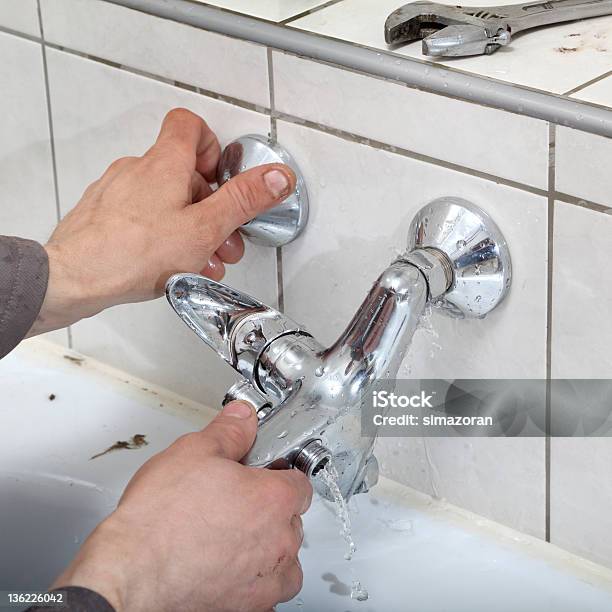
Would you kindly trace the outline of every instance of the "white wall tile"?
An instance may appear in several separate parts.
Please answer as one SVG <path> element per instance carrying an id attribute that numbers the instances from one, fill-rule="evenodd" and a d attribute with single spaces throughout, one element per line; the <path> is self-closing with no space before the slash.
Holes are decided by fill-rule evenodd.
<path id="1" fill-rule="evenodd" d="M 548 128 L 545 122 L 412 89 L 400 84 L 388 82 L 275 51 L 274 65 L 275 106 L 278 111 L 416 152 L 512 180 L 543 188 L 547 185 L 548 152 Z"/>
<path id="2" fill-rule="evenodd" d="M 269 91 L 267 65 L 267 53 L 264 47 L 156 17 L 99 0 L 46 0 L 41 4 L 45 37 L 50 42 L 170 79 L 186 83 L 263 106 L 269 106 Z"/>
<path id="3" fill-rule="evenodd" d="M 53 180 L 46 97 L 41 49 L 40 44 L 0 32 L 0 81 L 1 85 L 0 112 L 0 234 L 18 235 L 42 242 L 46 241 L 57 220 Z"/>
<path id="4" fill-rule="evenodd" d="M 612 482 L 610 475 L 612 468 L 612 437 L 600 438 L 552 438 L 551 446 L 551 542 L 584 557 L 612 568 L 612 513 L 610 509 L 612 505 Z"/>
<path id="5" fill-rule="evenodd" d="M 558 191 L 604 205 L 612 207 L 612 178 L 609 161 L 612 157 L 612 139 L 564 127 L 558 127 L 556 135 L 556 187 Z"/>
<path id="6" fill-rule="evenodd" d="M 244 133 L 268 133 L 270 118 L 261 114 L 189 92 L 92 61 L 54 50 L 49 50 L 48 61 L 58 167 L 61 208 L 63 215 L 75 204 L 88 184 L 99 177 L 111 161 L 121 156 L 142 154 L 154 141 L 165 113 L 173 107 L 184 106 L 204 117 L 219 137 L 222 145 Z M 233 378 L 232 370 L 207 348 L 178 318 L 163 299 L 152 303 L 117 307 L 73 327 L 74 348 L 87 354 L 200 401 L 217 405 Z M 276 302 L 275 250 L 249 246 L 244 262 L 230 268 L 226 281 L 272 304 Z"/>
<path id="7" fill-rule="evenodd" d="M 240 13 L 272 21 L 279 22 L 314 8 L 325 3 L 323 0 L 258 0 L 256 3 L 251 0 L 205 0 L 196 0 L 196 1 L 221 8 L 228 9 Z"/>
<path id="8" fill-rule="evenodd" d="M 556 186 L 558 191 L 589 200 L 612 207 L 612 176 L 609 171 L 609 161 L 612 157 L 612 139 L 559 126 L 557 130 L 556 143 Z M 578 92 L 572 97 L 600 105 L 612 107 L 612 77 L 608 77 Z"/>
<path id="9" fill-rule="evenodd" d="M 605 278 L 612 255 L 612 216 L 557 201 L 555 211 L 554 245 L 552 375 L 561 378 L 610 378 L 612 371 L 612 352 L 609 347 L 612 336 L 612 288 Z"/>
<path id="10" fill-rule="evenodd" d="M 612 371 L 612 355 L 609 341 L 612 337 L 612 289 L 604 279 L 612 254 L 612 216 L 557 201 L 555 209 L 552 362 L 552 378 L 609 378 Z M 612 566 L 612 516 L 610 509 L 612 502 L 612 438 L 553 438 L 551 444 L 551 542 L 597 562 Z"/>
<path id="11" fill-rule="evenodd" d="M 605 106 L 612 107 L 612 76 L 608 76 L 608 77 L 580 90 L 571 96 L 573 98 Z"/>
<path id="12" fill-rule="evenodd" d="M 535 378 L 545 376 L 546 332 L 546 202 L 545 198 L 328 135 L 309 128 L 278 121 L 278 140 L 294 154 L 306 177 L 312 202 L 311 217 L 303 237 L 283 249 L 285 311 L 304 325 L 325 345 L 337 338 L 382 270 L 405 248 L 408 226 L 415 212 L 429 201 L 444 195 L 462 196 L 489 211 L 508 239 L 513 259 L 514 283 L 508 300 L 484 320 L 456 321 L 436 315 L 430 322 L 431 330 L 418 330 L 399 375 L 406 378 Z M 421 439 L 381 440 L 378 452 L 388 474 L 399 480 L 537 536 L 544 535 L 544 443 L 542 439 L 428 439 L 428 459 Z"/>
<path id="13" fill-rule="evenodd" d="M 612 17 L 602 17 L 537 29 L 517 36 L 507 47 L 503 47 L 493 54 L 443 60 L 422 56 L 420 40 L 392 50 L 398 54 L 446 65 L 450 68 L 474 73 L 500 80 L 561 94 L 609 71 L 612 60 L 612 47 L 609 42 L 612 31 Z M 402 4 L 396 0 L 346 0 L 291 23 L 291 27 L 303 29 L 384 50 L 388 49 L 384 39 L 384 24 L 387 16 Z M 520 4 L 523 0 L 499 0 L 489 5 Z M 483 6 L 482 0 L 466 0 L 462 6 Z M 456 4 L 450 0 L 445 0 L 442 4 Z"/>
<path id="14" fill-rule="evenodd" d="M 381 463 L 383 473 L 395 480 L 438 498 L 444 498 L 455 504 L 523 532 L 541 538 L 545 538 L 545 447 L 543 438 L 441 438 L 380 438 L 377 442 L 375 453 Z"/>
<path id="15" fill-rule="evenodd" d="M 37 5 L 36 0 L 0 0 L 0 26 L 4 27 L 33 36 L 39 37 L 40 35 Z"/>

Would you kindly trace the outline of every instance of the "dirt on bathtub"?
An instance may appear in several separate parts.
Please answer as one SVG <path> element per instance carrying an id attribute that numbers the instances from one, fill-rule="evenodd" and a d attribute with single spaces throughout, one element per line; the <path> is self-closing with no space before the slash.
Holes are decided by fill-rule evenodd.
<path id="1" fill-rule="evenodd" d="M 136 434 L 127 441 L 118 441 L 104 451 L 90 457 L 90 460 L 95 459 L 117 450 L 131 450 L 140 448 L 149 444 L 145 434 Z"/>

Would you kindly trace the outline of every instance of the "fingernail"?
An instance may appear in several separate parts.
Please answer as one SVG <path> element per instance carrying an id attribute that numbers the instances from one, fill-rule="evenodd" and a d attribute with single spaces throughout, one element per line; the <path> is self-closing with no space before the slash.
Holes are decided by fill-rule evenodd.
<path id="1" fill-rule="evenodd" d="M 228 416 L 245 419 L 250 417 L 253 414 L 254 410 L 248 403 L 239 401 L 231 402 L 224 407 L 222 413 L 224 416 Z"/>
<path id="2" fill-rule="evenodd" d="M 274 198 L 278 198 L 288 193 L 289 187 L 289 181 L 286 175 L 279 170 L 271 170 L 264 174 L 264 180 L 269 191 Z"/>

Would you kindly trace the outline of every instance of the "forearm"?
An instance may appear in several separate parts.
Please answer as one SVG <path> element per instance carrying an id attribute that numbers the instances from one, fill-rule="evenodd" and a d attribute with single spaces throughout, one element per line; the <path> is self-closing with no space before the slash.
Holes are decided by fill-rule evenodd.
<path id="1" fill-rule="evenodd" d="M 0 236 L 0 358 L 4 357 L 24 338 L 28 335 L 40 312 L 46 293 L 49 275 L 49 264 L 47 254 L 44 248 L 36 242 L 14 237 Z"/>
<path id="2" fill-rule="evenodd" d="M 49 243 L 44 248 L 47 255 L 48 267 L 48 283 L 44 300 L 36 318 L 27 334 L 27 338 L 47 332 L 64 328 L 84 318 L 91 317 L 107 307 L 114 305 L 112 301 L 103 294 L 99 283 L 95 282 L 95 274 L 84 274 L 79 272 L 80 260 L 64 254 L 60 248 Z M 89 266 L 85 266 L 85 270 L 89 270 Z"/>

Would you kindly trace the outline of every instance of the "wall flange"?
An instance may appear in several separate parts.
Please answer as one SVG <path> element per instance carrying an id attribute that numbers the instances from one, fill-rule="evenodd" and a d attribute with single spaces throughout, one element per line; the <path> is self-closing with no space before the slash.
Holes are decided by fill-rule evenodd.
<path id="1" fill-rule="evenodd" d="M 288 165 L 296 173 L 297 181 L 296 190 L 279 205 L 242 226 L 240 230 L 252 243 L 273 247 L 279 247 L 289 243 L 299 236 L 307 223 L 309 208 L 308 194 L 303 176 L 293 157 L 281 146 L 260 135 L 251 134 L 239 138 L 232 142 L 224 149 L 218 168 L 217 181 L 220 186 L 238 174 L 254 167 L 271 163 L 280 163 Z"/>
<path id="2" fill-rule="evenodd" d="M 449 289 L 433 302 L 434 307 L 453 317 L 484 317 L 504 300 L 510 288 L 512 276 L 512 270 L 510 252 L 504 236 L 488 214 L 470 202 L 456 197 L 443 197 L 430 202 L 415 215 L 410 227 L 408 239 L 408 250 L 421 249 L 434 249 L 446 256 L 452 270 L 453 278 Z"/>

